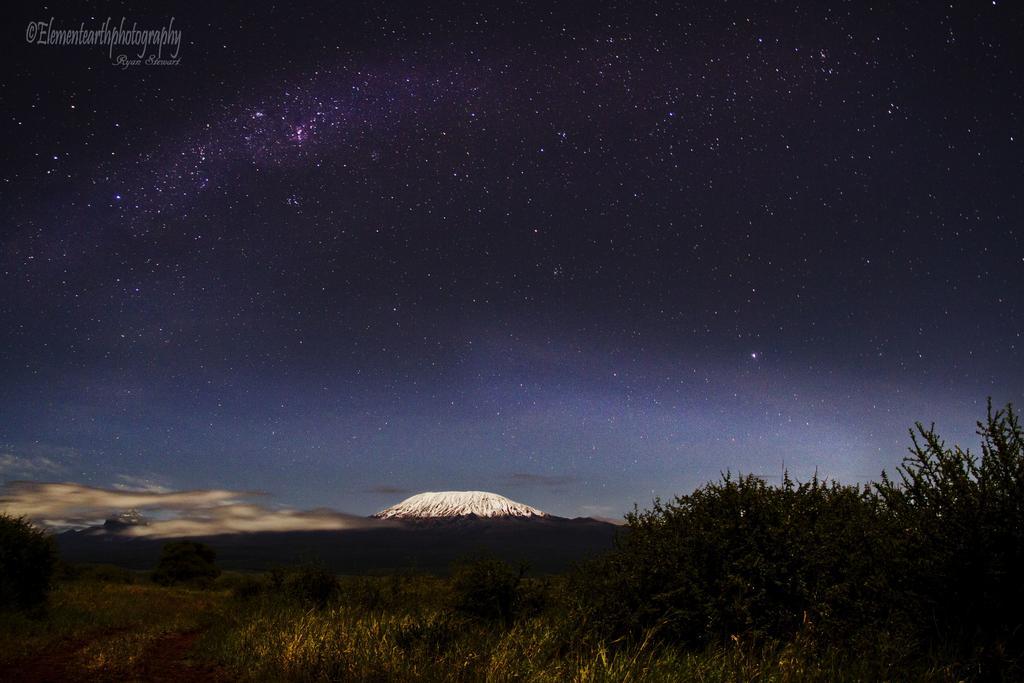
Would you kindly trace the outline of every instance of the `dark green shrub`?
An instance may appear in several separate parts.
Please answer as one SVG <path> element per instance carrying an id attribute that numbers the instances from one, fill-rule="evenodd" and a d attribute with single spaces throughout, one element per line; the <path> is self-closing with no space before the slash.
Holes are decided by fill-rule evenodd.
<path id="1" fill-rule="evenodd" d="M 519 585 L 516 603 L 516 617 L 529 618 L 537 616 L 549 609 L 553 602 L 553 594 L 557 591 L 549 578 L 524 578 Z"/>
<path id="2" fill-rule="evenodd" d="M 507 624 L 512 622 L 519 613 L 523 603 L 522 581 L 527 570 L 525 565 L 514 566 L 487 553 L 457 561 L 453 567 L 451 582 L 455 609 L 465 614 L 488 620 L 499 620 Z"/>
<path id="3" fill-rule="evenodd" d="M 289 571 L 286 567 L 278 566 L 273 566 L 268 573 L 268 578 L 270 589 L 276 593 L 282 593 L 284 589 L 284 583 Z"/>
<path id="4" fill-rule="evenodd" d="M 352 576 L 345 579 L 340 585 L 341 596 L 345 604 L 359 607 L 365 610 L 377 610 L 394 603 L 393 596 L 389 594 L 383 581 L 376 577 Z"/>
<path id="5" fill-rule="evenodd" d="M 652 628 L 668 639 L 698 645 L 739 635 L 757 638 L 789 638 L 800 631 L 814 628 L 840 639 L 886 615 L 883 559 L 888 541 L 878 522 L 878 499 L 866 488 L 824 483 L 817 479 L 798 485 L 787 478 L 776 488 L 753 476 L 734 478 L 727 474 L 722 479 L 666 504 L 657 500 L 651 510 L 627 515 L 628 528 L 614 553 L 585 567 L 573 578 L 574 612 L 581 625 L 601 637 L 642 636 Z"/>
<path id="6" fill-rule="evenodd" d="M 242 599 L 250 599 L 268 591 L 270 587 L 268 576 L 261 574 L 232 571 L 224 571 L 212 584 L 213 589 L 230 593 L 232 597 Z"/>
<path id="7" fill-rule="evenodd" d="M 209 586 L 220 574 L 220 570 L 215 564 L 216 552 L 204 543 L 189 541 L 176 541 L 164 544 L 158 564 L 152 576 L 154 581 L 162 585 L 185 583 L 202 586 Z"/>
<path id="8" fill-rule="evenodd" d="M 1024 434 L 1012 406 L 993 412 L 990 401 L 985 421 L 977 424 L 982 443 L 981 458 L 957 446 L 948 449 L 933 429 L 919 424 L 911 434 L 913 444 L 899 471 L 899 483 L 884 475 L 878 489 L 892 518 L 901 551 L 896 557 L 892 580 L 899 588 L 902 604 L 923 629 L 923 636 L 936 643 L 958 643 L 965 650 L 1024 651 L 1022 628 L 1024 618 Z"/>
<path id="9" fill-rule="evenodd" d="M 945 651 L 974 676 L 1019 680 L 1024 646 L 1024 436 L 1013 407 L 993 412 L 990 404 L 986 420 L 977 424 L 982 443 L 980 458 L 957 446 L 948 449 L 933 429 L 920 425 L 913 431 L 911 453 L 898 470 L 898 482 L 883 474 L 881 483 L 865 487 L 828 484 L 816 480 L 798 485 L 786 478 L 780 486 L 770 486 L 755 477 L 729 477 L 645 512 L 633 511 L 615 552 L 583 567 L 571 577 L 568 607 L 577 635 L 599 639 L 627 636 L 638 640 L 653 632 L 663 639 L 698 646 L 735 637 L 745 642 L 779 640 L 821 646 L 842 646 L 858 652 L 885 652 L 886 660 Z"/>
<path id="10" fill-rule="evenodd" d="M 56 550 L 51 536 L 36 527 L 24 517 L 14 517 L 0 513 L 0 609 L 26 609 L 45 603 L 57 564 Z"/>
<path id="11" fill-rule="evenodd" d="M 233 583 L 231 589 L 231 593 L 233 597 L 243 600 L 249 600 L 259 596 L 266 592 L 268 586 L 267 582 L 257 577 L 250 576 L 246 576 Z"/>
<path id="12" fill-rule="evenodd" d="M 393 633 L 394 644 L 404 652 L 425 652 L 439 659 L 450 653 L 460 640 L 468 637 L 465 621 L 446 612 L 443 616 L 427 619 L 412 619 L 399 622 Z"/>
<path id="13" fill-rule="evenodd" d="M 340 586 L 337 576 L 322 565 L 315 563 L 311 563 L 295 568 L 284 575 L 281 585 L 284 592 L 288 597 L 303 604 L 319 608 L 325 608 L 338 594 Z"/>

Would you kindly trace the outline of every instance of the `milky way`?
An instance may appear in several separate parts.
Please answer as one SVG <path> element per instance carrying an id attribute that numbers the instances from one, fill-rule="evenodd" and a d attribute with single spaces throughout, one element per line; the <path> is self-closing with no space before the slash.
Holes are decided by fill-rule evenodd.
<path id="1" fill-rule="evenodd" d="M 137 19 L 158 26 L 173 16 L 185 39 L 180 66 L 117 69 L 100 50 L 19 44 L 3 77 L 5 144 L 0 302 L 0 443 L 8 477 L 48 478 L 102 485 L 137 476 L 164 486 L 269 489 L 291 502 L 370 512 L 413 490 L 491 489 L 560 514 L 615 514 L 639 502 L 688 490 L 727 469 L 865 480 L 900 461 L 913 420 L 936 420 L 953 439 L 969 442 L 986 397 L 1020 401 L 1022 387 L 1021 98 L 1020 13 L 999 3 L 958 11 L 919 5 L 897 10 L 776 8 L 568 5 L 559 10 L 463 5 L 440 9 L 349 4 L 296 11 L 253 3 L 242 16 L 189 6 Z M 50 12 L 69 25 L 84 19 L 70 6 Z M 26 6 L 10 24 L 45 18 Z"/>

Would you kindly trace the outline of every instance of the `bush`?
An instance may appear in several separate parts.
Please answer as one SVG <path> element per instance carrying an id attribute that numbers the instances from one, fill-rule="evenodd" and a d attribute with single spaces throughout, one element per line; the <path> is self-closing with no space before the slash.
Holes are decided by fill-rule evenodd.
<path id="1" fill-rule="evenodd" d="M 244 600 L 252 599 L 261 595 L 266 591 L 268 586 L 266 582 L 256 577 L 247 576 L 233 583 L 231 587 L 231 593 L 233 597 Z"/>
<path id="2" fill-rule="evenodd" d="M 727 474 L 720 480 L 667 504 L 656 501 L 652 510 L 628 514 L 628 530 L 612 555 L 586 566 L 573 580 L 577 618 L 600 637 L 642 636 L 654 628 L 665 638 L 700 646 L 739 635 L 756 638 L 790 638 L 808 627 L 826 631 L 838 639 L 879 618 L 886 584 L 879 568 L 886 551 L 886 537 L 877 523 L 877 500 L 867 488 L 827 484 L 817 479 L 798 485 L 787 478 L 776 488 L 753 476 L 734 478 Z"/>
<path id="3" fill-rule="evenodd" d="M 340 583 L 340 593 L 344 604 L 357 607 L 363 610 L 378 610 L 394 602 L 395 593 L 388 590 L 392 585 L 390 580 L 387 587 L 381 579 L 376 577 L 350 576 Z"/>
<path id="4" fill-rule="evenodd" d="M 455 610 L 469 615 L 488 620 L 499 620 L 507 624 L 511 623 L 519 613 L 523 605 L 523 596 L 522 581 L 526 571 L 526 565 L 514 566 L 498 558 L 488 554 L 482 554 L 458 561 L 453 567 L 452 586 Z"/>
<path id="5" fill-rule="evenodd" d="M 579 569 L 571 578 L 570 609 L 577 634 L 597 640 L 626 636 L 634 640 L 651 636 L 698 647 L 728 640 L 799 642 L 817 647 L 840 646 L 893 659 L 929 652 L 944 652 L 980 677 L 1019 679 L 1024 651 L 1024 491 L 1024 434 L 1012 406 L 994 412 L 990 404 L 986 419 L 977 426 L 982 442 L 980 458 L 957 446 L 948 449 L 933 429 L 919 424 L 911 433 L 912 445 L 894 481 L 883 472 L 880 483 L 864 487 L 827 484 L 817 480 L 797 485 L 786 477 L 780 486 L 770 486 L 756 477 L 729 477 L 666 504 L 656 501 L 652 510 L 628 514 L 628 530 L 612 553 Z"/>
<path id="6" fill-rule="evenodd" d="M 155 582 L 164 585 L 187 583 L 202 586 L 209 586 L 220 574 L 220 570 L 215 564 L 216 554 L 213 549 L 202 543 L 190 541 L 176 541 L 164 544 L 158 564 L 152 577 Z"/>
<path id="7" fill-rule="evenodd" d="M 316 563 L 310 563 L 294 569 L 288 572 L 278 581 L 284 592 L 288 597 L 301 603 L 321 609 L 325 607 L 337 596 L 340 585 L 337 577 L 324 566 Z"/>
<path id="8" fill-rule="evenodd" d="M 45 603 L 57 564 L 57 556 L 52 537 L 36 527 L 23 517 L 14 517 L 0 513 L 0 609 L 26 609 Z"/>
<path id="9" fill-rule="evenodd" d="M 1020 626 L 1024 620 L 1024 478 L 1024 434 L 1012 406 L 993 412 L 990 401 L 985 422 L 977 422 L 977 432 L 982 440 L 981 458 L 957 446 L 948 449 L 933 428 L 917 424 L 912 436 L 911 454 L 898 470 L 899 483 L 883 475 L 879 490 L 898 534 L 899 552 L 892 576 L 913 619 L 924 627 L 923 637 L 936 642 L 959 642 L 963 649 L 972 650 L 986 645 L 999 651 L 1009 648 L 1019 654 L 1024 650 Z"/>
<path id="10" fill-rule="evenodd" d="M 267 575 L 270 588 L 273 592 L 278 593 L 283 592 L 285 579 L 287 578 L 289 572 L 288 568 L 281 566 L 274 566 L 269 571 Z"/>
<path id="11" fill-rule="evenodd" d="M 229 571 L 222 573 L 212 584 L 213 589 L 227 592 L 235 598 L 246 600 L 256 597 L 270 589 L 268 578 L 263 574 Z"/>

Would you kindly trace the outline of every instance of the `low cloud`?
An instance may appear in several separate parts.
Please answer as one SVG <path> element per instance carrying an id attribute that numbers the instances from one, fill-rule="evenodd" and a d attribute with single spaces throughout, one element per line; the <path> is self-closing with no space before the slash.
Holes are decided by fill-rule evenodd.
<path id="1" fill-rule="evenodd" d="M 25 481 L 9 482 L 0 492 L 0 507 L 16 514 L 22 514 L 34 519 L 103 516 L 129 509 L 148 510 L 164 510 L 182 512 L 236 503 L 259 494 L 251 492 L 212 489 L 169 492 L 158 492 L 143 490 L 104 489 L 76 483 L 52 483 Z"/>
<path id="2" fill-rule="evenodd" d="M 129 527 L 123 530 L 125 534 L 160 537 L 208 535 L 255 532 L 349 529 L 379 525 L 376 521 L 327 509 L 305 511 L 267 506 L 253 502 L 266 496 L 258 492 L 211 489 L 176 491 L 146 489 L 134 490 L 119 488 L 106 489 L 75 483 L 55 483 L 19 481 L 8 483 L 0 489 L 0 510 L 15 515 L 24 515 L 46 526 L 62 528 L 90 525 L 129 509 L 138 510 L 151 519 L 150 524 Z"/>
<path id="3" fill-rule="evenodd" d="M 166 537 L 199 536 L 236 533 L 304 531 L 354 529 L 381 525 L 374 520 L 325 509 L 306 511 L 287 509 L 269 509 L 262 506 L 246 504 L 220 506 L 187 516 L 152 522 L 145 526 L 135 526 L 127 528 L 126 533 L 138 536 Z"/>

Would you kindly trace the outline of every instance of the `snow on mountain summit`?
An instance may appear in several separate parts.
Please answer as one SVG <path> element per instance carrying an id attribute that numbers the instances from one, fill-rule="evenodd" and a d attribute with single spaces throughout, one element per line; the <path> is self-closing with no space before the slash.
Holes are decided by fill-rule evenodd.
<path id="1" fill-rule="evenodd" d="M 547 513 L 497 494 L 480 491 L 447 491 L 443 492 L 425 492 L 413 496 L 376 514 L 375 517 L 389 519 L 451 518 L 473 516 L 484 518 L 505 517 L 548 517 Z"/>
<path id="2" fill-rule="evenodd" d="M 105 521 L 103 527 L 108 530 L 123 530 L 129 527 L 138 526 L 146 526 L 150 523 L 137 509 L 131 509 L 119 513 Z"/>

